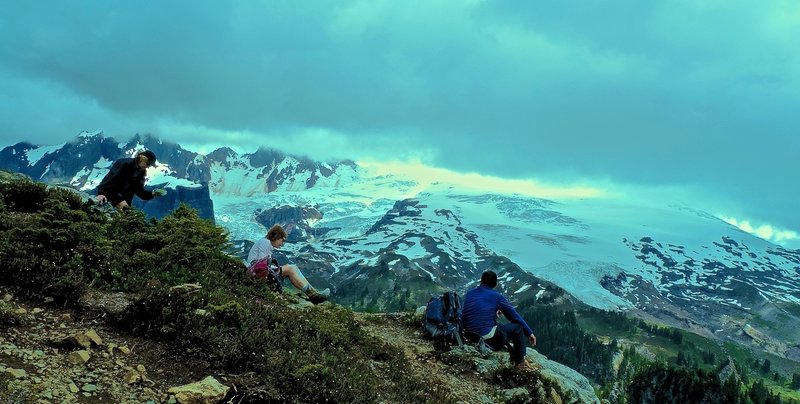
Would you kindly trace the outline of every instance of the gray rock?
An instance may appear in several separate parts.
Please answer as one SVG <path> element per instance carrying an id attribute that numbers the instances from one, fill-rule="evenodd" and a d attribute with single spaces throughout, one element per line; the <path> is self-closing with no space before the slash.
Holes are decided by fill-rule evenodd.
<path id="1" fill-rule="evenodd" d="M 11 376 L 12 378 L 17 379 L 22 378 L 26 376 L 26 371 L 23 369 L 6 368 L 3 372 L 4 373 Z"/>
<path id="2" fill-rule="evenodd" d="M 137 371 L 133 369 L 127 369 L 123 376 L 123 381 L 127 384 L 134 384 L 138 383 L 142 381 L 142 377 L 140 373 Z"/>
<path id="3" fill-rule="evenodd" d="M 202 289 L 201 285 L 197 283 L 188 283 L 174 286 L 170 288 L 170 293 L 177 294 L 190 294 Z"/>
<path id="4" fill-rule="evenodd" d="M 216 403 L 225 397 L 229 389 L 229 387 L 223 385 L 213 377 L 209 376 L 201 381 L 181 386 L 173 387 L 168 390 L 168 393 L 174 395 L 178 403 L 186 403 L 209 404 Z"/>
<path id="5" fill-rule="evenodd" d="M 554 361 L 548 359 L 533 349 L 529 348 L 527 350 L 528 359 L 541 366 L 540 372 L 543 377 L 547 378 L 556 383 L 565 391 L 571 392 L 573 397 L 573 403 L 601 403 L 596 395 L 593 387 L 586 377 L 566 366 Z"/>
<path id="6" fill-rule="evenodd" d="M 75 365 L 85 364 L 90 358 L 90 355 L 88 351 L 84 350 L 76 351 L 70 353 L 67 358 L 69 362 Z"/>
<path id="7" fill-rule="evenodd" d="M 103 344 L 102 340 L 99 336 L 94 329 L 89 329 L 85 334 L 85 335 L 91 342 L 92 343 L 97 346 L 101 346 Z"/>
<path id="8" fill-rule="evenodd" d="M 501 393 L 503 397 L 504 401 L 521 400 L 529 397 L 529 393 L 527 389 L 520 387 L 517 388 L 501 390 Z"/>
<path id="9" fill-rule="evenodd" d="M 68 347 L 87 348 L 91 347 L 92 340 L 83 333 L 76 333 L 60 339 L 54 340 L 52 343 L 53 346 L 62 347 Z"/>
<path id="10" fill-rule="evenodd" d="M 454 364 L 458 362 L 468 363 L 470 368 L 485 376 L 490 373 L 509 363 L 507 352 L 503 351 L 494 352 L 489 351 L 485 354 L 481 354 L 477 348 L 470 343 L 461 347 L 457 347 L 444 354 L 444 360 L 450 364 Z"/>

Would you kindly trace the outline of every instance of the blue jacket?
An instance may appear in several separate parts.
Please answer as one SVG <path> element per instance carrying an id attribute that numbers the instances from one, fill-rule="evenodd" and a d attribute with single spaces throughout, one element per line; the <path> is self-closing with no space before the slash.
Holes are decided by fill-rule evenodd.
<path id="1" fill-rule="evenodd" d="M 507 319 L 514 323 L 519 323 L 523 328 L 527 337 L 534 333 L 532 330 L 503 295 L 489 287 L 482 285 L 467 292 L 465 296 L 462 314 L 462 319 L 465 330 L 481 336 L 488 334 L 497 323 L 497 311 L 500 310 Z"/>

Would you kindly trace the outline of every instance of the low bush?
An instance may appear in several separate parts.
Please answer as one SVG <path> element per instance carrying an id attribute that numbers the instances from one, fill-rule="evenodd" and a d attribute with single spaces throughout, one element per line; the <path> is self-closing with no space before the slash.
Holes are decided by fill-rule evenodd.
<path id="1" fill-rule="evenodd" d="M 45 294 L 67 304 L 76 302 L 87 289 L 127 292 L 138 298 L 125 312 L 113 316 L 119 329 L 169 341 L 176 348 L 193 354 L 196 360 L 227 372 L 244 374 L 237 382 L 237 402 L 285 401 L 300 402 L 444 402 L 453 401 L 437 386 L 431 386 L 412 376 L 403 353 L 367 335 L 356 323 L 352 311 L 330 304 L 302 309 L 293 308 L 293 302 L 270 292 L 265 283 L 248 277 L 241 260 L 228 254 L 231 246 L 224 229 L 198 217 L 196 212 L 184 205 L 162 220 L 148 219 L 139 211 L 132 208 L 108 217 L 66 190 L 51 189 L 30 180 L 0 184 L 2 191 L 0 215 L 0 282 L 34 294 Z M 199 283 L 203 288 L 193 293 L 172 292 L 170 287 L 183 283 Z"/>

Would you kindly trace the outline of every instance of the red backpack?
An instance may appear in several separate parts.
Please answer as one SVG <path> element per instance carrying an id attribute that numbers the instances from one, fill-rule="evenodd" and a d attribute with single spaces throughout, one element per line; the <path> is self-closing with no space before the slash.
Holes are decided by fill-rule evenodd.
<path id="1" fill-rule="evenodd" d="M 271 261 L 266 258 L 254 262 L 248 269 L 248 274 L 257 278 L 258 279 L 267 279 L 270 286 L 275 292 L 281 293 L 283 280 L 281 267 L 274 258 Z"/>

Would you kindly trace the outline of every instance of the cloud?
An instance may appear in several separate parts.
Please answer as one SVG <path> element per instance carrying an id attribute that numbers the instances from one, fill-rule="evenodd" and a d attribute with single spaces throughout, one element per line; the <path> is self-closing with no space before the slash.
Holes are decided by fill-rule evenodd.
<path id="1" fill-rule="evenodd" d="M 420 191 L 437 184 L 446 184 L 446 186 L 455 186 L 462 190 L 526 195 L 541 198 L 571 199 L 580 198 L 597 198 L 608 196 L 609 192 L 601 187 L 583 184 L 552 184 L 532 179 L 508 179 L 474 173 L 462 173 L 436 167 L 432 167 L 418 161 L 359 161 L 358 164 L 374 175 L 386 175 L 390 174 L 405 176 L 419 183 L 418 187 Z"/>
<path id="2" fill-rule="evenodd" d="M 800 230 L 800 217 L 794 213 L 794 201 L 800 198 L 800 188 L 789 185 L 789 177 L 800 171 L 796 154 L 800 147 L 795 107 L 800 104 L 800 55 L 796 51 L 800 5 L 794 2 L 597 2 L 578 5 L 566 2 L 431 1 L 424 4 L 374 1 L 286 2 L 171 1 L 153 7 L 125 2 L 16 2 L 5 5 L 0 21 L 0 130 L 4 139 L 31 140 L 37 143 L 59 143 L 86 129 L 101 129 L 113 136 L 151 132 L 177 142 L 204 147 L 219 144 L 251 150 L 264 144 L 317 158 L 417 159 L 425 165 L 507 179 L 544 178 L 554 183 L 572 182 L 576 178 L 607 178 L 636 186 L 675 185 L 697 189 L 726 204 L 719 209 Z"/>
<path id="3" fill-rule="evenodd" d="M 241 154 L 254 152 L 257 146 L 276 149 L 289 154 L 304 156 L 323 161 L 357 160 L 361 159 L 376 160 L 428 160 L 434 152 L 424 144 L 413 144 L 401 135 L 389 136 L 376 136 L 359 139 L 326 128 L 288 127 L 269 132 L 239 131 L 211 128 L 200 125 L 189 125 L 167 121 L 163 121 L 157 125 L 156 133 L 169 133 L 172 138 L 183 139 L 180 143 L 182 147 L 205 154 L 221 147 L 229 147 Z"/>
<path id="4" fill-rule="evenodd" d="M 752 225 L 750 220 L 740 220 L 735 218 L 722 216 L 721 219 L 730 224 L 744 231 L 755 235 L 761 238 L 786 247 L 795 248 L 800 248 L 800 236 L 797 232 L 790 230 L 780 229 L 768 224 Z"/>

